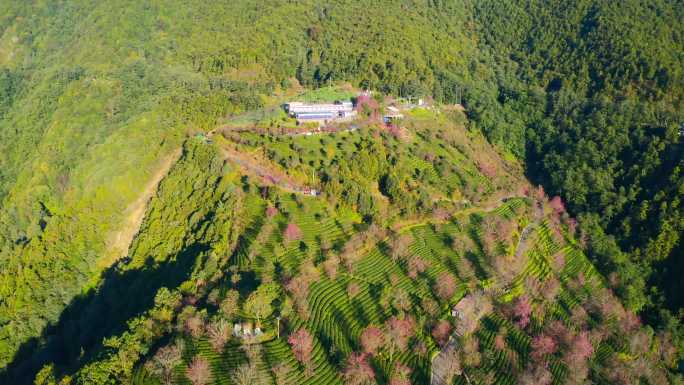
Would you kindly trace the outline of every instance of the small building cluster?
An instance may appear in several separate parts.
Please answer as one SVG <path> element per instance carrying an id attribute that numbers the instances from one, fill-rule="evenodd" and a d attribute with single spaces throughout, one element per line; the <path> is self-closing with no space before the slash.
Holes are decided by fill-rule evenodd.
<path id="1" fill-rule="evenodd" d="M 303 194 L 313 196 L 318 196 L 318 194 L 319 194 L 317 190 L 306 186 L 302 191 Z"/>
<path id="2" fill-rule="evenodd" d="M 246 338 L 253 337 L 257 337 L 262 335 L 263 333 L 259 326 L 253 327 L 253 324 L 250 322 L 243 323 L 235 323 L 233 327 L 233 335 L 236 337 Z"/>
<path id="3" fill-rule="evenodd" d="M 314 122 L 315 123 L 324 124 L 334 120 L 347 120 L 356 115 L 352 101 L 337 101 L 334 103 L 321 103 L 313 104 L 298 102 L 290 102 L 285 105 L 286 112 L 292 117 L 296 118 L 298 123 Z"/>

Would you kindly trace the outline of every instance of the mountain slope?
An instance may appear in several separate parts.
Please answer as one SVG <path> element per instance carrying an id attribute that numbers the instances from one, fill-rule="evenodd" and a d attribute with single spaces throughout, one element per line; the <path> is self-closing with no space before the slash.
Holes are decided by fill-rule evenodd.
<path id="1" fill-rule="evenodd" d="M 406 127 L 425 141 L 410 177 L 398 181 L 392 173 L 369 179 L 368 174 L 382 161 L 364 153 L 330 166 L 345 177 L 325 192 L 352 207 L 365 220 L 377 219 L 377 213 L 409 216 L 429 206 L 432 194 L 445 203 L 475 198 L 523 177 L 515 168 L 505 170 L 513 178 L 499 186 L 473 176 L 487 163 L 516 156 L 524 165 L 526 175 L 563 200 L 578 219 L 587 243 L 586 252 L 628 308 L 639 312 L 657 333 L 669 333 L 682 355 L 681 296 L 676 277 L 681 265 L 683 143 L 681 138 L 684 36 L 681 1 L 626 1 L 616 5 L 598 1 L 369 1 L 238 1 L 189 4 L 172 0 L 141 4 L 117 0 L 39 3 L 9 0 L 0 5 L 0 367 L 17 365 L 22 358 L 41 350 L 51 323 L 59 326 L 66 307 L 101 286 L 109 273 L 108 241 L 126 227 L 126 208 L 142 198 L 161 161 L 184 143 L 188 134 L 212 131 L 226 119 L 281 102 L 300 90 L 344 82 L 396 96 L 431 98 L 439 104 L 459 102 L 465 107 L 469 132 L 482 132 L 499 152 L 480 160 L 478 151 L 463 149 L 461 157 L 433 160 L 434 139 L 416 127 Z M 312 183 L 307 162 L 322 162 L 315 153 L 294 161 L 306 148 L 298 145 L 290 151 L 275 149 L 259 155 L 291 173 L 299 183 Z M 473 174 L 449 171 L 449 163 L 466 158 Z M 358 164 L 368 165 L 363 175 L 352 175 Z M 328 172 L 319 172 L 316 181 L 325 182 Z M 325 146 L 326 157 L 339 150 Z M 245 141 L 261 141 L 244 133 Z M 408 196 L 395 186 L 408 187 Z"/>

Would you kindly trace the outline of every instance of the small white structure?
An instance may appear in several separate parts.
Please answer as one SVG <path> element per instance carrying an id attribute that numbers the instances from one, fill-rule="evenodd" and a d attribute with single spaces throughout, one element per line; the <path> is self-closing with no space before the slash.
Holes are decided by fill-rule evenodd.
<path id="1" fill-rule="evenodd" d="M 383 116 L 383 120 L 385 124 L 389 124 L 395 121 L 400 120 L 404 118 L 404 116 L 397 107 L 390 106 L 388 107 L 387 108 L 387 113 Z"/>
<path id="2" fill-rule="evenodd" d="M 252 324 L 250 323 L 246 323 L 242 325 L 243 334 L 247 337 L 252 336 Z"/>
<path id="3" fill-rule="evenodd" d="M 471 299 L 470 296 L 466 295 L 452 308 L 451 313 L 452 317 L 457 318 L 455 319 L 462 320 L 463 318 L 465 313 L 464 312 L 465 308 L 469 306 L 472 301 L 472 297 Z"/>
<path id="4" fill-rule="evenodd" d="M 255 336 L 259 336 L 263 334 L 263 333 L 259 327 L 256 327 L 254 330 L 254 334 Z"/>
<path id="5" fill-rule="evenodd" d="M 240 323 L 235 323 L 233 327 L 233 335 L 237 337 L 239 337 L 242 333 L 242 327 Z"/>

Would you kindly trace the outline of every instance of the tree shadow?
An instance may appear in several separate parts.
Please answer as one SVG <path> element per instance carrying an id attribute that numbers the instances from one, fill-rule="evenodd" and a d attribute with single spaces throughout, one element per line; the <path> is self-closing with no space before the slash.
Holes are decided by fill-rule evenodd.
<path id="1" fill-rule="evenodd" d="M 127 269 L 125 264 L 119 262 L 102 273 L 102 285 L 73 299 L 62 312 L 58 321 L 46 327 L 39 338 L 34 338 L 22 344 L 11 362 L 0 376 L 0 384 L 31 384 L 36 373 L 46 364 L 51 362 L 55 364 L 55 372 L 59 376 L 71 373 L 87 363 L 92 362 L 103 349 L 103 340 L 121 334 L 128 329 L 127 321 L 143 313 L 154 306 L 154 297 L 161 287 L 174 288 L 189 278 L 196 260 L 211 248 L 204 244 L 195 243 L 187 247 L 175 256 L 160 263 L 154 261 L 153 256 L 148 256 L 142 267 Z"/>

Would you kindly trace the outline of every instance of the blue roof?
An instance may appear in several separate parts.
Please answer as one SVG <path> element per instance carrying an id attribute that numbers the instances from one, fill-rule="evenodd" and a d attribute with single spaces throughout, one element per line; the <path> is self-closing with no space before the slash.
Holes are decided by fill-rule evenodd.
<path id="1" fill-rule="evenodd" d="M 335 115 L 331 112 L 318 112 L 314 113 L 297 113 L 296 116 L 297 119 L 320 119 L 331 118 Z"/>

